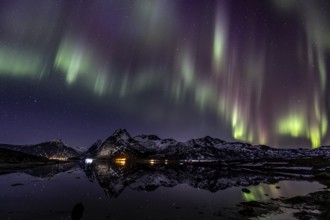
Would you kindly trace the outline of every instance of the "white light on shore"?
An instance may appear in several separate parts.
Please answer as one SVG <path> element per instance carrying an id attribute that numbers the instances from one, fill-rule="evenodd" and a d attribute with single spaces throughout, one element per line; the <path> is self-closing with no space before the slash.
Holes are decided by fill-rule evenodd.
<path id="1" fill-rule="evenodd" d="M 91 164 L 93 161 L 94 160 L 90 158 L 86 158 L 85 161 L 86 164 Z"/>

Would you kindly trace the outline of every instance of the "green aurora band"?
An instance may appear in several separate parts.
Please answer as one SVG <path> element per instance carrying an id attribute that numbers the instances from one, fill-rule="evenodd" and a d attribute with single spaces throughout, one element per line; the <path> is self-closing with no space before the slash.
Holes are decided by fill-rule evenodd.
<path id="1" fill-rule="evenodd" d="M 188 100 L 203 114 L 215 114 L 220 124 L 230 129 L 233 138 L 241 141 L 278 146 L 278 140 L 284 137 L 308 139 L 312 147 L 316 148 L 329 141 L 327 106 L 327 81 L 328 69 L 326 63 L 327 55 L 330 51 L 330 27 L 320 1 L 269 0 L 270 6 L 276 15 L 283 18 L 292 13 L 304 24 L 301 28 L 303 32 L 301 39 L 297 39 L 296 52 L 294 57 L 287 61 L 289 68 L 285 71 L 292 72 L 292 66 L 296 67 L 297 80 L 292 82 L 299 84 L 302 79 L 302 87 L 286 88 L 281 91 L 275 91 L 275 86 L 269 86 L 274 83 L 281 90 L 281 77 L 285 67 L 277 69 L 271 62 L 273 58 L 283 55 L 275 49 L 269 49 L 270 40 L 265 37 L 260 40 L 255 29 L 251 28 L 238 43 L 230 31 L 233 17 L 230 5 L 225 1 L 218 1 L 207 34 L 194 29 L 183 37 L 178 37 L 184 27 L 180 27 L 178 8 L 175 1 L 144 1 L 134 1 L 133 5 L 121 13 L 128 13 L 127 17 L 119 13 L 125 19 L 115 28 L 123 40 L 110 41 L 110 48 L 115 48 L 106 55 L 101 45 L 106 40 L 94 40 L 92 30 L 73 29 L 70 25 L 61 28 L 58 42 L 53 40 L 56 24 L 53 20 L 59 19 L 59 9 L 57 16 L 43 14 L 44 20 L 52 24 L 47 28 L 43 22 L 31 19 L 28 27 L 33 30 L 46 29 L 40 36 L 32 32 L 25 31 L 22 36 L 10 27 L 2 38 L 2 42 L 7 43 L 0 46 L 0 77 L 30 78 L 34 80 L 43 80 L 51 74 L 59 74 L 63 76 L 68 87 L 79 83 L 97 96 L 112 98 L 134 98 L 139 94 L 156 87 L 160 91 L 164 91 L 162 99 L 171 100 L 176 106 Z M 34 43 L 41 39 L 43 45 L 53 41 L 54 48 L 45 48 L 18 46 L 12 46 L 9 39 L 14 36 L 17 44 L 31 38 Z M 2 24 L 5 28 L 21 22 L 26 18 L 23 16 Z M 134 65 L 132 59 L 140 59 L 135 54 L 146 54 L 141 63 Z M 79 18 L 73 18 L 66 23 L 79 23 Z M 256 193 L 245 196 L 247 201 L 252 200 Z M 40 3 L 43 8 L 51 2 L 45 1 Z M 118 7 L 126 7 L 125 3 L 117 2 Z M 200 46 L 199 41 L 210 42 Z M 139 53 L 130 48 L 139 47 Z M 263 106 L 270 109 L 264 113 Z M 264 194 L 260 188 L 257 194 Z M 169 10 L 173 16 L 168 18 Z M 96 4 L 90 3 L 95 7 L 101 7 Z M 160 60 L 156 54 L 162 54 Z M 130 58 L 121 59 L 122 55 Z M 248 22 L 256 21 L 251 18 Z M 298 62 L 306 59 L 306 62 Z"/>

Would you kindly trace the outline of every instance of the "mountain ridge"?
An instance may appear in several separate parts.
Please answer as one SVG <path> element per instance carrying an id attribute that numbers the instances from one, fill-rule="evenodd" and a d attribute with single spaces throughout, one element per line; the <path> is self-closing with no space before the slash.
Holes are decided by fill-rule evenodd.
<path id="1" fill-rule="evenodd" d="M 253 145 L 248 143 L 236 142 L 228 142 L 220 139 L 207 136 L 184 141 L 178 141 L 174 139 L 168 138 L 163 139 L 155 135 L 148 135 L 144 134 L 133 136 L 132 137 L 126 129 L 117 129 L 109 137 L 104 140 L 98 140 L 89 148 L 86 151 L 82 152 L 68 146 L 60 140 L 54 140 L 32 145 L 20 145 L 0 144 L 0 148 L 12 150 L 27 154 L 51 159 L 62 158 L 68 159 L 71 158 L 90 158 L 110 160 L 115 160 L 116 158 L 137 159 L 162 159 L 167 160 L 196 161 L 200 162 L 219 161 L 225 162 L 232 161 L 251 161 L 273 159 L 313 157 L 319 156 L 324 157 L 330 157 L 330 147 L 321 147 L 317 149 L 282 149 L 274 148 L 264 145 Z"/>
<path id="2" fill-rule="evenodd" d="M 164 159 L 181 160 L 216 161 L 252 160 L 265 159 L 288 158 L 293 158 L 317 156 L 330 156 L 330 147 L 321 147 L 317 149 L 282 149 L 274 148 L 264 145 L 253 145 L 249 143 L 235 142 L 228 142 L 220 139 L 207 136 L 184 141 L 179 141 L 167 138 L 166 139 L 162 139 L 155 135 L 147 135 L 143 134 L 132 137 L 126 129 L 118 129 L 103 142 L 98 142 L 92 145 L 85 153 L 86 155 L 100 159 L 114 159 L 120 157 L 139 159 Z"/>
<path id="3" fill-rule="evenodd" d="M 70 158 L 79 156 L 79 154 L 77 150 L 68 146 L 61 140 L 51 140 L 53 141 L 49 141 L 36 144 L 24 145 L 1 144 L 0 143 L 0 148 L 2 149 L 6 149 L 15 151 L 23 153 L 30 155 L 42 157 L 47 158 Z"/>

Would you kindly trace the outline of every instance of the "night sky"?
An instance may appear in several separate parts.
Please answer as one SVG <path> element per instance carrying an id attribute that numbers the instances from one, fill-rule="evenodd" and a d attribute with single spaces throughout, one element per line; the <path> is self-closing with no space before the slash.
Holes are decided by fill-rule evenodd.
<path id="1" fill-rule="evenodd" d="M 40 0 L 0 0 L 0 143 L 29 144 L 55 139 L 61 139 L 70 146 L 88 147 L 98 139 L 107 138 L 116 128 L 125 128 L 133 135 L 145 133 L 184 140 L 207 135 L 230 141 L 236 140 L 279 147 L 314 147 L 330 144 L 330 133 L 328 127 L 330 112 L 329 98 L 330 4 L 329 0 L 234 0 L 204 1 L 195 0 Z"/>

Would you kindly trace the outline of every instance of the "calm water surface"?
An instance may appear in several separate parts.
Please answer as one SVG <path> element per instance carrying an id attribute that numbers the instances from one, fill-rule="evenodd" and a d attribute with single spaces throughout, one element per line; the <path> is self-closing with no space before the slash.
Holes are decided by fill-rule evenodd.
<path id="1" fill-rule="evenodd" d="M 266 201 L 271 198 L 288 197 L 307 194 L 316 191 L 321 190 L 324 186 L 317 182 L 290 180 L 280 177 L 270 177 L 254 174 L 234 173 L 230 171 L 211 168 L 187 166 L 181 167 L 148 166 L 142 167 L 126 167 L 103 163 L 104 164 L 81 165 L 73 164 L 55 165 L 23 170 L 0 175 L 0 219 L 72 219 L 71 214 L 75 205 L 81 203 L 83 207 L 82 219 L 194 219 L 221 219 L 218 214 L 232 210 L 242 201 Z M 243 193 L 241 188 L 248 188 L 252 193 Z"/>

